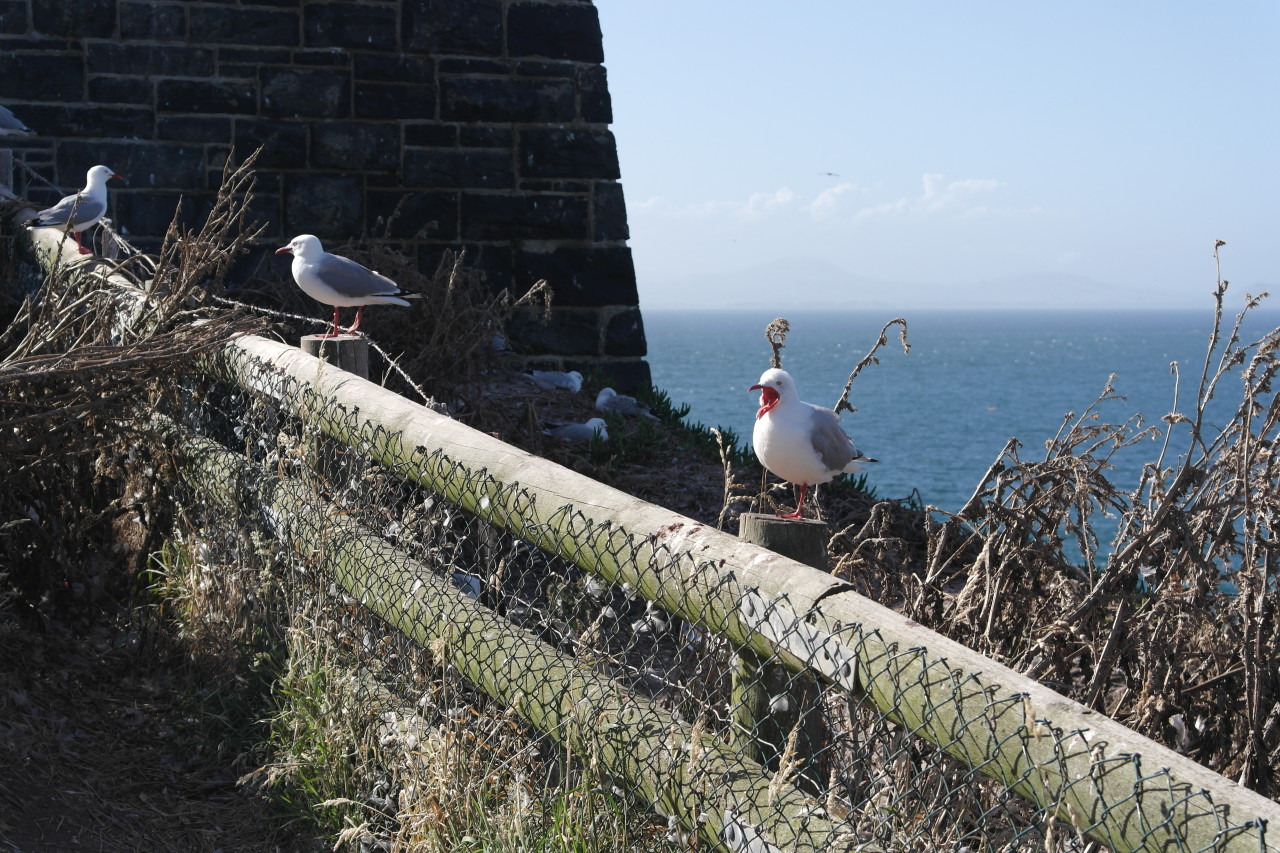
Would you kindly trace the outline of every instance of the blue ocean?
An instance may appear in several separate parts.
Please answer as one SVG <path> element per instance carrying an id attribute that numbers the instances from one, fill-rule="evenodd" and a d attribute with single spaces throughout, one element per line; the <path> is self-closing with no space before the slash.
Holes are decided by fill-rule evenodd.
<path id="1" fill-rule="evenodd" d="M 863 311 L 796 311 L 784 314 L 790 325 L 781 363 L 794 376 L 803 400 L 830 407 L 836 403 L 851 371 L 872 348 L 884 324 L 899 315 L 907 321 L 910 352 L 903 354 L 896 325 L 889 330 L 889 343 L 856 380 L 849 400 L 858 411 L 843 414 L 843 425 L 864 453 L 881 461 L 868 471 L 868 484 L 880 498 L 905 498 L 917 490 L 922 502 L 953 513 L 965 504 L 1010 437 L 1020 440 L 1022 459 L 1043 458 L 1045 442 L 1057 434 L 1067 412 L 1083 413 L 1097 398 L 1113 373 L 1116 392 L 1127 399 L 1102 405 L 1102 419 L 1117 424 L 1138 413 L 1150 424 L 1173 410 L 1191 411 L 1214 321 L 1211 301 L 1204 311 L 915 311 L 897 315 Z M 686 421 L 734 429 L 743 445 L 749 444 L 759 394 L 746 391 L 769 365 L 771 349 L 763 333 L 776 312 L 647 309 L 644 314 L 653 382 L 676 402 L 692 406 Z M 1151 440 L 1118 454 L 1112 482 L 1126 491 L 1135 487 L 1143 464 L 1159 457 L 1160 444 Z M 1223 382 L 1209 412 L 1218 425 L 1229 420 L 1240 400 L 1239 374 Z M 1245 339 L 1252 341 L 1280 323 L 1280 312 L 1270 310 L 1248 316 Z M 1181 376 L 1179 400 L 1170 363 L 1177 362 Z M 1165 464 L 1186 448 L 1175 441 Z"/>

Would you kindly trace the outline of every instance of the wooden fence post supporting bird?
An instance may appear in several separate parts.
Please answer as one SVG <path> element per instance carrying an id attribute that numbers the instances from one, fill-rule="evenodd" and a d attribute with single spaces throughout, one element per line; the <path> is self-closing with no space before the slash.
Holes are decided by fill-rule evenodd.
<path id="1" fill-rule="evenodd" d="M 826 779 L 813 755 L 830 739 L 822 710 L 822 689 L 816 681 L 805 676 L 793 675 L 782 665 L 772 664 L 751 649 L 743 649 L 735 659 L 731 695 L 731 703 L 735 741 L 746 756 L 773 770 L 777 769 L 793 730 L 798 726 L 795 749 L 788 761 L 800 761 L 796 783 L 803 785 L 803 780 L 822 788 Z M 740 516 L 739 538 L 824 571 L 828 571 L 827 543 L 831 537 L 828 526 L 820 521 L 781 518 L 771 514 L 745 513 Z"/>
<path id="2" fill-rule="evenodd" d="M 311 470 L 320 478 L 327 488 L 335 492 L 340 491 L 357 480 L 359 471 L 364 465 L 361 457 L 341 443 L 316 435 L 307 437 L 305 444 Z M 346 334 L 331 336 L 311 334 L 301 337 L 300 347 L 304 352 L 340 369 L 367 380 L 369 372 L 369 340 L 362 335 Z"/>

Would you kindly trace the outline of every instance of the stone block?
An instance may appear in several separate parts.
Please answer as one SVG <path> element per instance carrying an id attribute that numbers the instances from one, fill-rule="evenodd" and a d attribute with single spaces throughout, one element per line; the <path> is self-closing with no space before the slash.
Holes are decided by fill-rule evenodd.
<path id="1" fill-rule="evenodd" d="M 290 60 L 285 64 L 289 64 L 300 67 L 320 67 L 337 68 L 345 70 L 351 68 L 351 55 L 348 50 L 337 48 L 315 48 L 295 50 L 291 52 Z"/>
<path id="2" fill-rule="evenodd" d="M 567 370 L 596 370 L 602 375 L 604 382 L 620 393 L 631 394 L 650 389 L 653 385 L 649 363 L 637 358 L 592 362 L 565 360 L 563 367 Z"/>
<path id="3" fill-rule="evenodd" d="M 360 233 L 363 229 L 363 183 L 359 177 L 333 174 L 287 175 L 284 204 L 285 216 L 285 231 L 292 234 L 311 233 L 324 239 L 342 241 Z"/>
<path id="4" fill-rule="evenodd" d="M 540 2 L 513 2 L 507 10 L 507 55 L 512 57 L 533 56 L 597 63 L 603 62 L 602 38 L 597 10 L 592 4 L 551 4 Z"/>
<path id="5" fill-rule="evenodd" d="M 596 310 L 555 310 L 545 326 L 538 315 L 531 311 L 521 311 L 511 318 L 507 330 L 512 341 L 529 354 L 598 355 L 600 347 L 600 317 Z"/>
<path id="6" fill-rule="evenodd" d="M 22 34 L 28 32 L 28 3 L 21 0 L 0 0 L 0 33 L 9 34 Z"/>
<path id="7" fill-rule="evenodd" d="M 519 77 L 552 77 L 572 80 L 576 79 L 576 71 L 580 67 L 580 63 L 562 61 L 539 60 L 522 60 L 515 63 L 513 73 Z"/>
<path id="8" fill-rule="evenodd" d="M 150 109 L 125 106 L 90 105 L 82 103 L 70 104 L 46 104 L 25 104 L 21 108 L 21 116 L 25 122 L 44 136 L 54 138 L 150 138 L 154 121 Z M 7 141 L 4 147 L 11 147 Z M 82 180 L 77 186 L 83 186 Z"/>
<path id="9" fill-rule="evenodd" d="M 211 79 L 191 80 L 169 79 L 157 81 L 156 102 L 157 110 L 163 112 L 196 113 L 210 114 L 225 113 L 235 114 L 252 113 L 256 111 L 257 99 L 253 86 L 249 83 Z"/>
<path id="10" fill-rule="evenodd" d="M 375 190 L 368 193 L 368 218 L 385 222 L 387 235 L 394 239 L 423 239 L 453 241 L 458 238 L 458 198 L 455 192 L 422 192 L 391 190 Z"/>
<path id="11" fill-rule="evenodd" d="M 162 238 L 177 213 L 179 225 L 187 229 L 198 228 L 206 218 L 212 197 L 209 193 L 202 194 L 204 203 L 195 195 L 189 193 L 118 190 L 114 194 L 114 223 L 125 235 L 145 235 Z M 181 212 L 178 211 L 180 198 L 182 202 Z"/>
<path id="12" fill-rule="evenodd" d="M 122 2 L 119 7 L 120 29 L 121 37 L 127 39 L 172 40 L 184 40 L 186 36 L 186 10 L 184 6 L 174 3 Z"/>
<path id="13" fill-rule="evenodd" d="M 32 4 L 32 20 L 35 31 L 40 34 L 67 37 L 110 37 L 116 34 L 116 0 L 39 0 Z"/>
<path id="14" fill-rule="evenodd" d="M 349 73 L 329 70 L 280 68 L 262 68 L 260 72 L 261 111 L 264 116 L 275 118 L 348 118 L 351 82 Z"/>
<path id="15" fill-rule="evenodd" d="M 223 116 L 170 115 L 157 117 L 156 122 L 156 139 L 175 141 L 204 143 L 213 140 L 226 140 L 232 138 L 232 118 Z"/>
<path id="16" fill-rule="evenodd" d="M 454 148 L 458 146 L 458 128 L 451 126 L 432 123 L 413 123 L 404 125 L 404 142 L 406 146 Z"/>
<path id="17" fill-rule="evenodd" d="M 356 81 L 366 81 L 426 85 L 434 85 L 435 80 L 434 67 L 430 58 L 426 57 L 400 54 L 396 55 L 357 53 L 352 56 Z"/>
<path id="18" fill-rule="evenodd" d="M 509 127 L 499 127 L 475 125 L 465 125 L 459 127 L 458 132 L 459 144 L 465 148 L 498 148 L 510 150 L 514 147 L 514 130 Z"/>
<path id="19" fill-rule="evenodd" d="M 500 60 L 452 57 L 438 57 L 438 72 L 442 75 L 470 76 L 483 75 L 509 75 L 511 71 L 510 63 Z"/>
<path id="20" fill-rule="evenodd" d="M 555 123 L 572 122 L 576 112 L 576 98 L 573 84 L 566 80 L 521 79 L 472 77 L 449 77 L 441 80 L 441 118 L 447 121 L 470 122 L 522 122 Z"/>
<path id="21" fill-rule="evenodd" d="M 547 279 L 555 291 L 555 305 L 571 307 L 596 307 L 614 305 L 638 305 L 636 277 L 630 247 L 585 247 L 560 247 L 547 251 L 520 250 L 516 255 L 516 277 L 521 280 Z"/>
<path id="22" fill-rule="evenodd" d="M 461 203 L 462 235 L 463 240 L 507 240 L 586 239 L 588 235 L 588 205 L 585 198 L 565 195 L 544 195 L 468 192 L 463 194 Z"/>
<path id="23" fill-rule="evenodd" d="M 475 151 L 440 149 L 406 149 L 403 170 L 405 185 L 409 187 L 438 188 L 470 188 L 509 189 L 514 186 L 514 171 L 510 153 L 499 151 Z"/>
<path id="24" fill-rule="evenodd" d="M 605 328 L 604 354 L 612 356 L 644 356 L 648 350 L 645 337 L 642 316 L 638 306 L 617 312 L 607 322 Z"/>
<path id="25" fill-rule="evenodd" d="M 404 42 L 407 49 L 435 55 L 458 54 L 488 56 L 501 56 L 503 52 L 503 0 L 468 0 L 464 3 L 453 0 L 405 0 L 402 7 L 404 22 Z"/>
<path id="26" fill-rule="evenodd" d="M 197 145 L 177 144 L 156 142 L 66 140 L 59 145 L 57 153 L 57 170 L 60 177 L 67 177 L 78 186 L 82 185 L 82 175 L 93 164 L 106 164 L 125 177 L 124 186 L 130 189 L 149 187 L 190 191 L 203 188 L 204 162 L 202 146 Z"/>
<path id="27" fill-rule="evenodd" d="M 477 275 L 493 295 L 512 288 L 512 255 L 509 245 L 480 245 L 461 246 L 463 254 L 462 267 L 470 274 Z M 420 269 L 433 275 L 448 272 L 460 250 L 456 243 L 432 243 L 420 244 L 417 258 Z M 522 293 L 532 283 L 526 283 Z"/>
<path id="28" fill-rule="evenodd" d="M 335 47 L 364 50 L 392 51 L 396 49 L 397 14 L 395 9 L 385 6 L 375 6 L 365 3 L 310 3 L 305 6 L 303 28 L 306 47 Z"/>
<path id="29" fill-rule="evenodd" d="M 238 158 L 246 157 L 259 147 L 263 149 L 255 165 L 262 169 L 296 168 L 304 163 L 308 145 L 307 125 L 298 123 L 242 118 L 235 119 L 234 147 Z"/>
<path id="30" fill-rule="evenodd" d="M 436 92 L 432 86 L 369 82 L 356 82 L 354 102 L 356 118 L 399 120 L 434 120 L 436 113 Z"/>
<path id="31" fill-rule="evenodd" d="M 615 179 L 620 177 L 615 140 L 611 132 L 604 130 L 565 128 L 537 128 L 521 130 L 518 155 L 521 178 L 582 178 Z"/>
<path id="32" fill-rule="evenodd" d="M 599 182 L 594 185 L 593 199 L 592 239 L 598 242 L 624 241 L 630 238 L 622 184 L 614 182 Z"/>
<path id="33" fill-rule="evenodd" d="M 75 55 L 62 55 L 54 53 L 34 54 L 20 53 L 14 50 L 0 50 L 0 98 L 39 101 L 82 101 L 85 95 L 85 80 L 82 57 Z"/>
<path id="34" fill-rule="evenodd" d="M 218 74 L 224 76 L 241 76 L 228 74 L 227 66 L 241 66 L 254 67 L 254 72 L 246 76 L 257 78 L 257 66 L 270 65 L 289 65 L 296 51 L 274 47 L 251 47 L 223 46 L 217 48 Z"/>
<path id="35" fill-rule="evenodd" d="M 197 77 L 208 77 L 214 73 L 214 50 L 183 45 L 155 45 L 103 43 L 89 43 L 86 54 L 86 64 L 90 74 L 122 74 Z"/>
<path id="36" fill-rule="evenodd" d="M 611 99 L 607 83 L 607 74 L 604 66 L 597 65 L 579 66 L 577 79 L 580 109 L 579 120 L 589 123 L 608 124 L 613 122 Z"/>
<path id="37" fill-rule="evenodd" d="M 386 171 L 399 169 L 400 162 L 399 128 L 391 124 L 353 123 L 326 123 L 316 123 L 311 132 L 310 164 L 314 166 L 366 171 L 373 170 Z"/>
<path id="38" fill-rule="evenodd" d="M 301 40 L 299 14 L 295 11 L 199 5 L 189 9 L 189 32 L 203 44 L 259 45 L 270 46 L 298 46 Z"/>
<path id="39" fill-rule="evenodd" d="M 140 77 L 101 76 L 90 79 L 88 83 L 88 97 L 90 101 L 100 104 L 120 104 L 147 105 L 152 102 L 153 86 L 148 79 Z"/>

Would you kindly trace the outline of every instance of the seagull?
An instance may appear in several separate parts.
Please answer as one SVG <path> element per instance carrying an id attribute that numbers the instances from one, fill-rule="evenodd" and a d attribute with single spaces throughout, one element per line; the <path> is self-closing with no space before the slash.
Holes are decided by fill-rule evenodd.
<path id="1" fill-rule="evenodd" d="M 800 519 L 805 495 L 809 487 L 828 482 L 839 474 L 857 472 L 863 468 L 863 463 L 875 461 L 862 454 L 839 425 L 840 418 L 834 411 L 800 400 L 791 374 L 777 368 L 771 368 L 762 374 L 758 383 L 747 390 L 762 392 L 753 433 L 753 445 L 756 456 L 766 469 L 780 478 L 802 487 L 796 511 L 778 517 Z"/>
<path id="2" fill-rule="evenodd" d="M 589 441 L 596 438 L 601 441 L 608 441 L 608 435 L 605 421 L 600 418 L 593 418 L 581 424 L 558 424 L 548 423 L 544 434 L 559 438 L 565 441 Z"/>
<path id="3" fill-rule="evenodd" d="M 321 303 L 333 306 L 333 332 L 319 337 L 331 338 L 339 335 L 339 314 L 342 307 L 357 307 L 356 320 L 347 333 L 355 333 L 360 329 L 363 307 L 370 304 L 393 304 L 408 307 L 406 299 L 417 298 L 420 294 L 403 294 L 394 281 L 347 258 L 325 252 L 319 239 L 313 235 L 303 234 L 292 239 L 289 244 L 278 249 L 274 254 L 293 254 L 291 269 L 294 280 L 304 292 Z"/>
<path id="4" fill-rule="evenodd" d="M 7 108 L 0 104 L 0 136 L 23 136 L 30 135 L 34 132 L 28 127 Z"/>
<path id="5" fill-rule="evenodd" d="M 83 245 L 80 233 L 97 224 L 105 215 L 107 208 L 107 193 L 106 182 L 113 178 L 123 180 L 123 177 L 106 165 L 97 165 L 87 171 L 85 189 L 61 199 L 58 203 L 37 213 L 36 217 L 27 222 L 28 228 L 49 227 L 67 228 L 77 243 L 80 254 L 92 254 L 92 250 Z"/>
<path id="6" fill-rule="evenodd" d="M 604 412 L 611 412 L 628 416 L 644 415 L 649 418 L 656 420 L 655 416 L 650 413 L 649 408 L 631 396 L 619 394 L 610 387 L 604 387 L 599 393 L 595 401 L 595 409 Z"/>
<path id="7" fill-rule="evenodd" d="M 575 393 L 580 392 L 583 380 L 582 374 L 576 370 L 567 372 L 534 370 L 528 375 L 541 388 L 546 390 L 563 389 Z"/>

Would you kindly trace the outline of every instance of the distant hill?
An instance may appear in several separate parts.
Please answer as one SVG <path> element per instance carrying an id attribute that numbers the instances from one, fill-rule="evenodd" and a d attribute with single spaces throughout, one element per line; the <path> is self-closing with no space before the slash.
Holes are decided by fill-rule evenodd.
<path id="1" fill-rule="evenodd" d="M 881 280 L 855 274 L 829 262 L 817 259 L 796 259 L 768 263 L 738 272 L 679 277 L 640 282 L 643 307 L 658 308 L 704 308 L 725 307 L 785 309 L 820 308 L 837 309 L 860 308 L 897 309 L 1090 308 L 1196 308 L 1208 305 L 1209 284 L 1202 295 L 1171 294 L 1149 285 L 1104 282 L 1078 275 L 1046 272 L 983 280 L 946 283 Z M 1251 293 L 1265 288 L 1253 286 Z"/>

